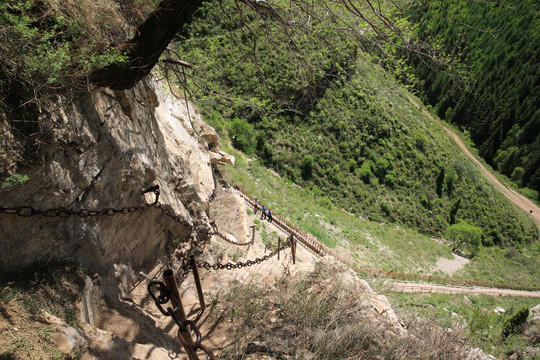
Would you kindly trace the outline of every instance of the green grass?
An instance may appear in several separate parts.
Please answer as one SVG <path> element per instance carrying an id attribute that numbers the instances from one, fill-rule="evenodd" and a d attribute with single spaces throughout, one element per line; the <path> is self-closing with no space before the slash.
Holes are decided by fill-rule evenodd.
<path id="1" fill-rule="evenodd" d="M 405 318 L 415 317 L 425 319 L 444 328 L 450 328 L 458 332 L 464 330 L 473 347 L 479 347 L 489 354 L 504 358 L 527 345 L 527 338 L 522 334 L 517 334 L 505 340 L 502 339 L 501 334 L 504 322 L 509 317 L 516 311 L 524 306 L 530 309 L 539 303 L 536 298 L 515 297 L 471 296 L 440 294 L 409 294 L 389 292 L 385 294 L 392 304 L 398 316 Z M 500 306 L 506 311 L 500 314 L 493 311 Z"/>
<path id="2" fill-rule="evenodd" d="M 47 322 L 44 316 L 45 311 L 62 319 L 67 323 L 73 326 L 78 326 L 80 309 L 78 307 L 84 287 L 86 272 L 79 266 L 71 261 L 48 261 L 23 269 L 20 273 L 2 274 L 0 281 L 0 310 L 5 321 L 1 324 L 8 326 L 7 331 L 2 338 L 3 342 L 0 351 L 0 359 L 79 359 L 80 354 L 69 355 L 61 352 L 56 348 L 56 342 L 51 334 L 54 330 L 51 326 L 46 326 Z"/>
<path id="3" fill-rule="evenodd" d="M 489 248 L 482 248 L 478 256 L 472 259 L 471 263 L 458 273 L 456 277 L 468 279 L 500 283 L 507 283 L 526 286 L 540 287 L 540 252 L 537 244 L 531 249 L 522 249 L 518 250 L 512 249 L 500 249 L 495 247 Z"/>
<path id="4" fill-rule="evenodd" d="M 376 222 L 362 219 L 360 215 L 351 214 L 340 208 L 321 200 L 324 194 L 306 188 L 302 188 L 283 177 L 278 176 L 268 170 L 256 160 L 247 161 L 240 152 L 232 150 L 237 159 L 236 167 L 226 167 L 226 179 L 240 185 L 270 208 L 285 217 L 332 249 L 338 245 L 347 248 L 358 266 L 381 270 L 420 274 L 434 274 L 438 276 L 446 276 L 439 272 L 434 272 L 434 267 L 439 257 L 453 258 L 450 247 L 439 243 L 429 237 L 397 224 Z M 530 286 L 540 286 L 540 251 L 537 245 L 532 244 L 528 250 L 524 248 L 513 251 L 482 247 L 478 256 L 453 277 L 462 279 Z"/>
<path id="5" fill-rule="evenodd" d="M 78 324 L 78 311 L 76 304 L 79 300 L 84 287 L 85 271 L 72 261 L 51 261 L 43 265 L 36 264 L 17 274 L 5 274 L 0 281 L 0 303 L 7 304 L 14 302 L 18 302 L 30 313 L 38 317 L 41 315 L 41 311 L 44 310 L 64 320 L 69 324 L 74 325 Z"/>
<path id="6" fill-rule="evenodd" d="M 350 249 L 355 258 L 359 263 L 376 269 L 410 272 L 427 272 L 440 256 L 451 258 L 451 253 L 449 248 L 438 243 L 426 236 L 393 224 L 382 224 L 362 219 L 358 215 L 350 214 L 339 208 L 332 206 L 320 206 L 320 199 L 312 194 L 309 190 L 300 188 L 283 178 L 277 176 L 269 171 L 256 161 L 239 161 L 234 168 L 229 166 L 228 171 L 232 181 L 241 185 L 251 194 L 257 197 L 266 205 L 291 221 L 329 247 L 333 248 L 340 244 Z"/>
<path id="7" fill-rule="evenodd" d="M 329 42 L 323 44 L 313 33 L 291 32 L 284 39 L 281 25 L 255 17 L 247 19 L 249 32 L 240 20 L 225 30 L 216 21 L 222 13 L 221 8 L 208 3 L 197 19 L 184 30 L 191 35 L 178 45 L 185 59 L 199 64 L 196 84 L 190 88 L 204 118 L 223 135 L 227 134 L 236 147 L 256 156 L 265 166 L 274 168 L 286 178 L 316 193 L 318 205 L 331 211 L 331 204 L 376 222 L 397 223 L 427 235 L 441 236 L 448 227 L 461 220 L 482 229 L 484 245 L 494 244 L 502 246 L 528 244 L 538 237 L 538 229 L 527 214 L 514 206 L 487 181 L 442 128 L 411 103 L 408 93 L 381 68 L 373 64 L 373 58 L 359 49 L 341 33 L 330 31 L 324 35 Z M 304 226 L 330 246 L 334 246 L 336 236 L 328 234 L 330 227 L 314 218 L 307 218 Z M 291 44 L 291 37 L 296 47 L 280 49 L 268 42 L 269 37 L 276 43 Z M 255 41 L 245 33 L 257 33 L 259 29 L 268 36 Z M 340 218 L 329 214 L 325 220 L 332 225 Z M 254 47 L 259 55 L 256 61 L 251 57 Z M 224 9 L 235 5 L 231 2 L 223 2 Z M 437 182 L 440 174 L 444 175 L 442 184 Z M 398 265 L 390 260 L 389 268 Z M 305 61 L 309 66 L 297 66 Z"/>

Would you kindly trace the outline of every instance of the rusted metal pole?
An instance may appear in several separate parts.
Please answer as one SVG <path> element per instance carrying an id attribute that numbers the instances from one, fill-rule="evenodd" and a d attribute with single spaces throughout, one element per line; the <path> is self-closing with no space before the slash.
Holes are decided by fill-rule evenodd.
<path id="1" fill-rule="evenodd" d="M 277 255 L 277 259 L 280 260 L 280 251 L 281 243 L 281 239 L 282 238 L 278 237 L 278 242 Z"/>
<path id="2" fill-rule="evenodd" d="M 295 264 L 296 250 L 296 241 L 293 234 L 292 233 L 290 238 L 291 244 L 291 252 L 292 256 L 293 264 Z"/>
<path id="3" fill-rule="evenodd" d="M 174 310 L 179 319 L 184 323 L 188 320 L 187 319 L 183 306 L 178 288 L 175 277 L 174 276 L 174 272 L 170 269 L 166 269 L 163 274 L 163 278 L 168 291 L 169 291 L 177 304 L 177 308 Z M 190 333 L 186 330 L 182 331 L 182 335 L 185 341 L 189 346 L 193 346 L 193 340 Z M 190 351 L 186 348 L 190 360 L 197 360 L 190 353 Z"/>
<path id="4" fill-rule="evenodd" d="M 254 224 L 252 227 L 252 243 L 254 243 L 255 237 L 255 228 L 256 228 Z"/>
<path id="5" fill-rule="evenodd" d="M 190 255 L 189 260 L 192 270 L 194 277 L 200 304 L 201 310 L 203 313 L 205 309 L 205 302 L 198 270 L 196 264 L 195 257 L 192 253 L 192 255 Z"/>

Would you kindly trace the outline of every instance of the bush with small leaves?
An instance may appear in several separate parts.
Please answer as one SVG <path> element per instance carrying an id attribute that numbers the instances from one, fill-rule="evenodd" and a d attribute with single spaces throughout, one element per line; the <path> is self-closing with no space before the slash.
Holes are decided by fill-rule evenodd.
<path id="1" fill-rule="evenodd" d="M 527 307 L 523 307 L 517 311 L 508 318 L 504 322 L 501 334 L 504 339 L 508 337 L 509 335 L 517 333 L 521 330 L 526 321 L 529 314 L 529 310 Z"/>
<path id="2" fill-rule="evenodd" d="M 13 174 L 4 181 L 1 186 L 2 190 L 6 190 L 15 188 L 20 186 L 27 182 L 30 178 L 26 175 L 19 174 L 15 173 L 16 174 Z"/>

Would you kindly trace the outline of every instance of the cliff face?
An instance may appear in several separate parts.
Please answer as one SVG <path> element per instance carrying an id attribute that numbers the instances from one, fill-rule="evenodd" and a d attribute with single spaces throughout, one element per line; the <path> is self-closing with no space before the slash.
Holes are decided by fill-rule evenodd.
<path id="1" fill-rule="evenodd" d="M 120 92 L 101 90 L 72 99 L 61 97 L 42 105 L 39 116 L 40 140 L 31 165 L 16 166 L 15 161 L 23 149 L 17 135 L 2 118 L 4 133 L 0 138 L 0 147 L 3 151 L 0 173 L 4 177 L 15 171 L 29 176 L 30 180 L 20 187 L 0 192 L 0 207 L 30 206 L 36 209 L 65 208 L 71 210 L 117 208 L 135 206 L 154 201 L 154 194 L 143 195 L 141 190 L 155 184 L 161 187 L 160 201 L 166 209 L 183 219 L 183 223 L 175 222 L 155 208 L 148 208 L 128 214 L 93 216 L 45 217 L 41 216 L 21 217 L 11 214 L 0 214 L 0 272 L 10 271 L 37 261 L 57 257 L 74 257 L 90 270 L 103 273 L 111 269 L 113 263 L 129 263 L 134 267 L 149 265 L 162 253 L 168 241 L 184 241 L 209 229 L 206 213 L 214 188 L 210 154 L 207 143 L 195 134 L 205 132 L 206 138 L 211 137 L 212 129 L 202 123 L 192 107 L 186 108 L 184 103 L 172 100 L 163 83 L 147 80 L 131 90 Z"/>

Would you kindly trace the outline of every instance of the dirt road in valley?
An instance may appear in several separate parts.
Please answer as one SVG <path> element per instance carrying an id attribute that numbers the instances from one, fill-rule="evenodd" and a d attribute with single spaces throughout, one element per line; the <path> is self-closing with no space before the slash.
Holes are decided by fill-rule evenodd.
<path id="1" fill-rule="evenodd" d="M 456 143 L 469 158 L 476 163 L 486 178 L 502 193 L 519 207 L 529 214 L 531 216 L 540 230 L 540 208 L 530 200 L 501 183 L 484 165 L 479 162 L 457 135 L 453 132 L 440 121 L 432 116 L 427 110 L 422 109 L 423 113 L 436 122 L 453 138 Z M 420 108 L 419 104 L 410 97 L 409 100 L 418 108 Z"/>

